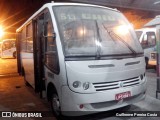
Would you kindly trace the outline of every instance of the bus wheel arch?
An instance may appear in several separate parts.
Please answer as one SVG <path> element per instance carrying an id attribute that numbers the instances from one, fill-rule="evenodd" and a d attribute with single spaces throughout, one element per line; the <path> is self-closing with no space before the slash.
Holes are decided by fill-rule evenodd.
<path id="1" fill-rule="evenodd" d="M 13 57 L 16 58 L 17 56 L 17 54 L 15 50 L 13 53 Z"/>
<path id="2" fill-rule="evenodd" d="M 61 116 L 61 107 L 59 97 L 56 89 L 52 83 L 49 83 L 47 87 L 47 98 L 51 105 L 51 107 L 52 111 L 56 118 L 57 117 Z"/>

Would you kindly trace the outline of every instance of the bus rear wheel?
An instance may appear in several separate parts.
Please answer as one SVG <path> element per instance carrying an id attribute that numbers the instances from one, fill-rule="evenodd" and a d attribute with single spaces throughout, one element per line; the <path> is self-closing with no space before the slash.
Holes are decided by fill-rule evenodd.
<path id="1" fill-rule="evenodd" d="M 51 102 L 50 100 L 51 104 L 52 111 L 55 116 L 56 117 L 60 117 L 61 116 L 61 112 L 60 107 L 61 109 L 60 104 L 59 98 L 57 94 L 58 93 L 52 92 L 51 97 Z"/>
<path id="2" fill-rule="evenodd" d="M 16 58 L 17 57 L 16 52 L 16 51 L 13 53 L 13 57 Z"/>

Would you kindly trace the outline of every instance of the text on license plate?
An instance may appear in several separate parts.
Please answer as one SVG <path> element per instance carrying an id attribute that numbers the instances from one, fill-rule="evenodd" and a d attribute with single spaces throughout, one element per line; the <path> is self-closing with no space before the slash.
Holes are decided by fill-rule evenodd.
<path id="1" fill-rule="evenodd" d="M 115 95 L 115 100 L 121 100 L 125 98 L 127 98 L 131 96 L 131 92 L 130 91 L 126 91 L 128 92 L 119 93 Z"/>

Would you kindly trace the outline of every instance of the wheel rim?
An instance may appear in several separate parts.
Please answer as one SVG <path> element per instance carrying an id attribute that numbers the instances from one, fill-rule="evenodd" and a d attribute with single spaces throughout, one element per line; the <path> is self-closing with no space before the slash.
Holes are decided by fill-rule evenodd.
<path id="1" fill-rule="evenodd" d="M 55 114 L 58 115 L 60 114 L 60 104 L 58 96 L 55 94 L 53 94 L 52 103 L 52 107 Z"/>

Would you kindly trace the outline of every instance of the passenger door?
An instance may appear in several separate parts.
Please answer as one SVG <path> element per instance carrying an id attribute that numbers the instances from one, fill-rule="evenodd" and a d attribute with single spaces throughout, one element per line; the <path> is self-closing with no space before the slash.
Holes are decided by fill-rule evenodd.
<path id="1" fill-rule="evenodd" d="M 49 71 L 50 71 L 52 72 L 48 74 L 58 74 L 59 72 L 59 67 L 58 56 L 57 52 L 56 39 L 56 34 L 55 34 L 53 25 L 50 14 L 49 13 L 48 11 L 45 15 L 45 24 L 44 22 L 45 30 L 45 36 L 46 34 L 45 41 L 45 65 Z M 50 75 L 49 77 L 51 77 Z"/>
<path id="2" fill-rule="evenodd" d="M 42 13 L 42 14 L 37 17 L 37 18 L 33 20 L 33 27 L 34 33 L 33 31 L 34 37 L 34 41 L 35 39 L 34 46 L 34 59 L 35 65 L 34 63 L 35 73 L 35 90 L 36 92 L 40 92 L 40 96 L 42 97 L 42 91 L 45 90 L 44 71 L 44 61 L 43 63 L 44 57 L 44 38 L 43 34 L 44 18 L 44 13 Z"/>

